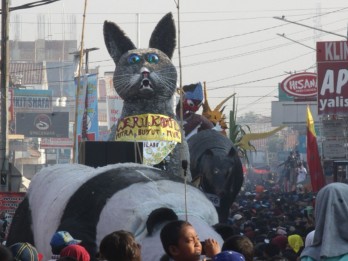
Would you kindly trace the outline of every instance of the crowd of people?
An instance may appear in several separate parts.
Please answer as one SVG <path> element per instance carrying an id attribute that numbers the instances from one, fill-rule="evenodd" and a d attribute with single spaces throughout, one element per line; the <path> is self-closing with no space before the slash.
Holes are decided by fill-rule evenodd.
<path id="1" fill-rule="evenodd" d="M 241 192 L 234 204 L 231 206 L 229 224 L 216 224 L 214 227 L 224 240 L 221 246 L 215 238 L 199 238 L 194 227 L 187 221 L 178 220 L 169 222 L 161 229 L 160 238 L 165 254 L 160 261 L 197 261 L 202 260 L 225 261 L 260 261 L 265 260 L 314 261 L 318 260 L 339 261 L 348 260 L 348 185 L 343 183 L 331 183 L 322 188 L 317 194 L 292 192 L 284 193 L 265 191 L 259 193 Z M 111 261 L 141 261 L 141 246 L 131 232 L 120 230 L 106 235 L 100 243 L 97 259 Z M 66 231 L 58 231 L 53 236 L 50 243 L 53 254 L 50 261 L 90 261 L 91 257 L 79 239 L 75 239 Z M 0 246 L 0 261 L 41 261 L 42 257 L 32 245 L 24 242 L 15 244 L 9 247 Z"/>

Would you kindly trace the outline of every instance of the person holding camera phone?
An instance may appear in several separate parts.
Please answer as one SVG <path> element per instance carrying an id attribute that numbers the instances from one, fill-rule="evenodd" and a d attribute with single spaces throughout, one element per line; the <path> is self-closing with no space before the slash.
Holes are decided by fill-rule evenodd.
<path id="1" fill-rule="evenodd" d="M 200 261 L 203 254 L 205 257 L 204 259 L 212 258 L 216 255 L 221 252 L 221 248 L 217 240 L 209 238 L 204 241 L 200 241 L 195 229 L 193 227 L 189 222 L 181 220 L 177 220 L 166 224 L 162 229 L 160 233 L 161 242 L 164 250 L 169 258 L 162 257 L 161 260 L 168 260 L 170 259 L 176 261 Z"/>

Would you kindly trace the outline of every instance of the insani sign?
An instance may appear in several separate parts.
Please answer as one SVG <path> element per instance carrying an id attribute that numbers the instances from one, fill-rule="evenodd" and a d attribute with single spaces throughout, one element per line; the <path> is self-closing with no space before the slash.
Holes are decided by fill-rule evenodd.
<path id="1" fill-rule="evenodd" d="M 300 73 L 294 74 L 288 77 L 281 82 L 281 87 L 284 92 L 291 96 L 296 97 L 304 98 L 307 97 L 312 97 L 316 95 L 317 95 L 317 74 L 308 72 L 303 72 L 305 73 Z"/>
<path id="2" fill-rule="evenodd" d="M 332 41 L 330 42 L 317 42 L 317 58 L 318 80 L 318 115 L 329 114 L 341 114 L 345 115 L 348 114 L 348 41 Z"/>

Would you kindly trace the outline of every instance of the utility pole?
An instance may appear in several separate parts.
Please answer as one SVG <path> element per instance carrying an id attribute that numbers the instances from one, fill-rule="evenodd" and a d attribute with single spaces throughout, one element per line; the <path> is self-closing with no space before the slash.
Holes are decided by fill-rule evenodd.
<path id="1" fill-rule="evenodd" d="M 81 41 L 80 48 L 79 63 L 77 79 L 77 84 L 75 96 L 75 121 L 73 135 L 73 163 L 77 163 L 78 143 L 76 135 L 77 137 L 77 127 L 78 107 L 78 98 L 80 94 L 80 83 L 81 71 L 83 55 L 84 43 L 84 39 L 85 23 L 87 4 L 87 0 L 85 0 L 84 3 L 83 21 L 82 26 Z"/>
<path id="2" fill-rule="evenodd" d="M 1 125 L 0 156 L 0 191 L 11 191 L 9 164 L 8 160 L 9 156 L 8 128 L 7 113 L 8 113 L 7 98 L 9 79 L 9 73 L 8 69 L 9 59 L 8 40 L 9 20 L 9 0 L 2 0 L 1 29 L 1 113 Z"/>
<path id="3" fill-rule="evenodd" d="M 92 51 L 99 50 L 99 48 L 94 47 L 92 48 L 88 48 L 83 50 L 83 54 L 84 52 L 86 56 L 85 63 L 85 74 L 88 74 L 89 72 L 88 61 L 89 63 L 89 52 Z"/>

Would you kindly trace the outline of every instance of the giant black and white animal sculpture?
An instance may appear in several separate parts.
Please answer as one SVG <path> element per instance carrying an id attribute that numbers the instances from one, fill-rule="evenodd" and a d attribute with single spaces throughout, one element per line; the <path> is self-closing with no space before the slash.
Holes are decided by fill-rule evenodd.
<path id="1" fill-rule="evenodd" d="M 142 244 L 142 261 L 157 261 L 164 253 L 159 236 L 160 230 L 167 220 L 176 219 L 185 219 L 185 188 L 181 178 L 173 176 L 155 168 L 133 163 L 125 163 L 105 166 L 97 169 L 77 164 L 57 165 L 45 168 L 36 174 L 32 180 L 27 194 L 15 213 L 6 244 L 9 245 L 18 242 L 29 242 L 36 246 L 39 252 L 43 253 L 45 261 L 51 258 L 50 240 L 53 234 L 59 230 L 69 231 L 73 237 L 82 240 L 82 245 L 86 247 L 93 260 L 95 260 L 96 252 L 102 238 L 111 232 L 122 229 L 130 231 L 134 233 L 138 242 Z M 196 229 L 201 240 L 211 237 L 217 239 L 222 245 L 222 238 L 210 227 L 218 222 L 218 216 L 216 210 L 212 204 L 201 191 L 190 185 L 187 188 L 187 210 L 188 220 Z"/>
<path id="2" fill-rule="evenodd" d="M 242 165 L 237 151 L 234 147 L 232 141 L 220 133 L 214 130 L 203 130 L 192 136 L 188 141 L 191 164 L 191 173 L 193 181 L 197 183 L 203 192 L 207 195 L 217 208 L 220 223 L 226 223 L 228 218 L 230 207 L 240 190 L 244 179 Z"/>
<path id="3" fill-rule="evenodd" d="M 118 129 L 121 123 L 125 124 L 122 119 L 128 120 L 131 116 L 148 114 L 163 115 L 167 116 L 175 120 L 174 103 L 173 99 L 177 86 L 177 72 L 175 67 L 171 60 L 176 44 L 176 33 L 175 24 L 171 13 L 167 13 L 159 22 L 150 37 L 149 48 L 141 49 L 137 49 L 133 43 L 120 28 L 119 26 L 112 22 L 105 21 L 104 26 L 104 38 L 107 49 L 116 64 L 113 81 L 115 90 L 124 101 L 123 107 L 120 119 L 118 123 Z M 166 159 L 169 162 L 166 168 L 167 172 L 176 175 L 183 175 L 180 159 L 180 144 L 177 145 Z M 189 161 L 189 154 L 186 141 L 184 139 L 182 154 L 182 159 Z M 115 127 L 108 140 L 115 140 L 122 134 L 119 128 L 117 134 Z M 132 125 L 138 126 L 142 123 L 139 120 Z"/>

